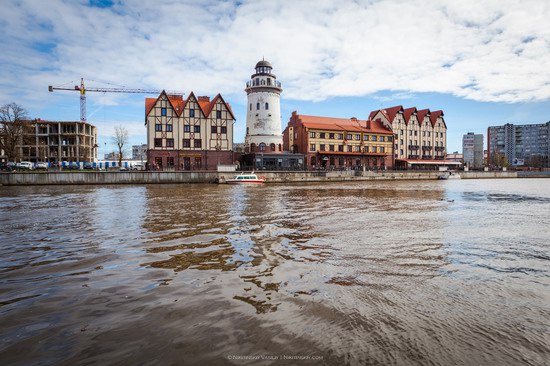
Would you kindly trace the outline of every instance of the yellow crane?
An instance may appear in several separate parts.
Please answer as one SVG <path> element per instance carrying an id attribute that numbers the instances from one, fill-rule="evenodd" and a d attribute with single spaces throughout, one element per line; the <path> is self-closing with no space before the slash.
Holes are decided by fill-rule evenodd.
<path id="1" fill-rule="evenodd" d="M 155 94 L 159 94 L 163 91 L 159 90 L 133 89 L 129 88 L 86 88 L 84 84 L 84 80 L 85 79 L 81 78 L 80 86 L 76 85 L 72 88 L 57 87 L 49 86 L 48 87 L 49 92 L 53 92 L 55 90 L 71 91 L 75 91 L 80 92 L 80 122 L 86 122 L 86 92 L 102 92 L 125 93 L 134 93 Z M 167 92 L 167 94 L 174 95 L 183 95 L 186 93 L 176 92 Z"/>

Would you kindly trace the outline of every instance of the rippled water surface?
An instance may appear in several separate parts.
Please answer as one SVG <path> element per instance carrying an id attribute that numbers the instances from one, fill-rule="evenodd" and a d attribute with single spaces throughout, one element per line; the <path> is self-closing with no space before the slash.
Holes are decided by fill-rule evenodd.
<path id="1" fill-rule="evenodd" d="M 538 179 L 399 182 L 371 182 L 295 185 L 269 185 L 250 187 L 216 185 L 0 187 L 0 363 L 14 365 L 41 364 L 238 364 L 497 365 L 548 365 L 550 361 L 550 180 Z"/>

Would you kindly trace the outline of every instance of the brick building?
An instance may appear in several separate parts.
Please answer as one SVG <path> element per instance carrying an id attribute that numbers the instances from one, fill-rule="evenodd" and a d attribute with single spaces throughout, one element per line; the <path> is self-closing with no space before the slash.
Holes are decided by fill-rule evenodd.
<path id="1" fill-rule="evenodd" d="M 305 164 L 308 169 L 346 168 L 355 169 L 364 167 L 370 169 L 391 168 L 393 164 L 393 134 L 390 124 L 380 119 L 374 120 L 359 120 L 355 118 L 348 119 L 300 115 L 294 111 L 283 133 L 283 150 L 305 155 Z"/>

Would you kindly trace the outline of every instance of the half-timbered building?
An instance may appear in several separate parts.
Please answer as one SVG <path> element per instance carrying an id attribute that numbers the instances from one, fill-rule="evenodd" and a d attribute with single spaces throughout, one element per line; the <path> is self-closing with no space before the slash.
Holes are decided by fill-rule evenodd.
<path id="1" fill-rule="evenodd" d="M 233 146 L 233 127 L 235 118 L 230 106 L 219 93 L 213 100 L 206 96 L 195 96 L 192 91 L 185 100 L 181 95 L 169 95 L 163 91 L 158 98 L 146 98 L 146 112 L 147 140 L 148 148 L 147 159 L 150 169 L 157 170 L 215 170 L 219 164 L 230 164 L 234 163 Z"/>

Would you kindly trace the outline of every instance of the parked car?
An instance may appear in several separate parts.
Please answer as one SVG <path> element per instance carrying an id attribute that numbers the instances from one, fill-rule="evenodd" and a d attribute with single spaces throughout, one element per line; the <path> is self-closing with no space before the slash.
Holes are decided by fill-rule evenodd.
<path id="1" fill-rule="evenodd" d="M 135 163 L 131 166 L 131 170 L 137 171 L 141 171 L 145 170 L 145 166 L 141 163 Z"/>
<path id="2" fill-rule="evenodd" d="M 15 163 L 7 162 L 3 163 L 0 163 L 0 171 L 12 171 L 16 169 L 16 167 Z"/>
<path id="3" fill-rule="evenodd" d="M 46 162 L 37 162 L 35 166 L 35 169 L 48 169 L 48 163 Z"/>
<path id="4" fill-rule="evenodd" d="M 94 167 L 92 163 L 90 162 L 84 162 L 83 165 L 83 169 L 86 170 L 94 170 Z"/>
<path id="5" fill-rule="evenodd" d="M 17 169 L 26 170 L 33 170 L 34 168 L 34 164 L 28 161 L 22 161 L 16 164 Z"/>
<path id="6" fill-rule="evenodd" d="M 79 163 L 75 162 L 69 162 L 65 165 L 64 169 L 71 170 L 79 170 L 80 168 L 80 167 Z"/>

